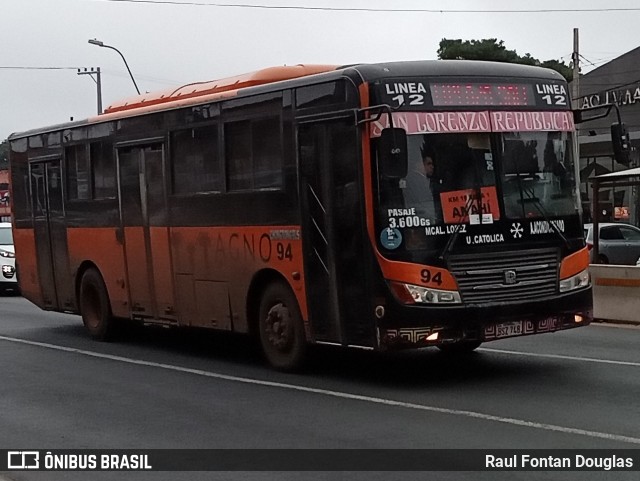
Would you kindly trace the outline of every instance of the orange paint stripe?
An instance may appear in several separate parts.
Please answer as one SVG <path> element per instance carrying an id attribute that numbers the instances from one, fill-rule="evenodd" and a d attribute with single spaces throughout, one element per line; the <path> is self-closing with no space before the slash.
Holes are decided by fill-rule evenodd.
<path id="1" fill-rule="evenodd" d="M 620 287 L 640 287 L 640 279 L 630 279 L 608 278 L 597 278 L 594 283 L 599 286 Z"/>
<path id="2" fill-rule="evenodd" d="M 588 268 L 590 259 L 589 258 L 589 252 L 586 247 L 568 256 L 562 260 L 560 268 L 560 279 L 566 279 Z"/>
<path id="3" fill-rule="evenodd" d="M 16 260 L 19 265 L 20 273 L 19 283 L 23 296 L 38 306 L 43 307 L 44 303 L 41 290 L 37 264 L 37 253 L 34 230 L 25 228 L 17 229 L 14 228 L 13 232 L 16 255 Z"/>
<path id="4" fill-rule="evenodd" d="M 121 119 L 140 115 L 150 113 L 194 105 L 237 96 L 238 90 L 229 91 L 182 99 L 174 100 L 173 101 L 159 104 L 157 103 L 144 106 L 138 106 L 134 108 L 113 110 L 108 113 L 104 113 L 87 119 L 89 123 L 95 123 Z"/>
<path id="5" fill-rule="evenodd" d="M 453 290 L 458 290 L 458 286 L 456 280 L 448 270 L 440 268 L 425 265 L 393 261 L 389 261 L 376 252 L 383 274 L 385 279 L 421 286 L 431 287 L 436 289 Z"/>
<path id="6" fill-rule="evenodd" d="M 148 107 L 161 105 L 160 109 L 182 105 L 188 105 L 194 103 L 193 101 L 179 103 L 187 99 L 195 99 L 198 103 L 225 97 L 217 95 L 230 92 L 235 96 L 239 90 L 252 87 L 336 70 L 339 66 L 333 65 L 298 65 L 294 66 L 283 66 L 268 68 L 259 71 L 227 78 L 191 84 L 158 92 L 147 93 L 112 104 L 105 109 L 105 115 L 134 109 L 137 113 L 155 110 Z"/>
<path id="7" fill-rule="evenodd" d="M 371 155 L 369 137 L 366 133 L 368 131 L 365 129 L 362 136 L 362 146 L 364 191 L 366 208 L 366 219 L 367 231 L 371 244 L 377 252 L 374 230 L 374 219 L 373 214 L 374 210 L 373 205 L 372 178 Z M 367 108 L 369 105 L 369 87 L 367 83 L 364 83 L 359 86 L 360 99 L 361 103 L 361 108 Z M 366 117 L 370 116 L 367 112 Z"/>

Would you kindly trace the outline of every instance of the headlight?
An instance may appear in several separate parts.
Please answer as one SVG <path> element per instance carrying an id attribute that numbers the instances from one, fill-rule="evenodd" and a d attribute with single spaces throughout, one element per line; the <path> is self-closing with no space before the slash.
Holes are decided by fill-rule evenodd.
<path id="1" fill-rule="evenodd" d="M 403 302 L 408 304 L 412 303 L 433 304 L 461 304 L 461 298 L 458 291 L 442 290 L 402 283 L 395 282 L 391 282 L 391 287 L 398 298 Z"/>
<path id="2" fill-rule="evenodd" d="M 579 273 L 569 278 L 560 281 L 560 292 L 566 292 L 577 289 L 583 288 L 589 286 L 590 282 L 590 276 L 587 268 Z"/>
<path id="3" fill-rule="evenodd" d="M 0 256 L 2 257 L 9 258 L 13 258 L 15 257 L 15 253 L 1 249 L 0 250 Z"/>

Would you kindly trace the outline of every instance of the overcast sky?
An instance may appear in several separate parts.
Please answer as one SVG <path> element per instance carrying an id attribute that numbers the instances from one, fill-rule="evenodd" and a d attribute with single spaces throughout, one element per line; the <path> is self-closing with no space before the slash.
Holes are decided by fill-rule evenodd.
<path id="1" fill-rule="evenodd" d="M 75 68 L 100 67 L 102 71 L 103 106 L 135 94 L 134 86 L 119 55 L 115 51 L 88 44 L 86 40 L 96 38 L 117 48 L 124 54 L 141 91 L 161 90 L 187 83 L 221 78 L 272 66 L 304 63 L 343 64 L 400 60 L 436 59 L 439 40 L 497 38 L 522 55 L 529 53 L 540 60 L 559 59 L 569 62 L 573 43 L 573 28 L 579 28 L 583 68 L 587 71 L 640 46 L 640 4 L 635 0 L 541 0 L 535 2 L 508 0 L 239 0 L 156 0 L 0 0 L 0 141 L 14 132 L 96 115 L 96 84 L 86 75 L 77 75 Z M 258 8 L 213 6 L 217 3 L 263 6 L 295 6 L 321 8 L 326 10 Z M 425 11 L 335 11 L 343 8 L 364 9 L 412 9 Z M 591 13 L 585 9 L 601 9 Z M 39 70 L 44 67 L 61 69 Z"/>

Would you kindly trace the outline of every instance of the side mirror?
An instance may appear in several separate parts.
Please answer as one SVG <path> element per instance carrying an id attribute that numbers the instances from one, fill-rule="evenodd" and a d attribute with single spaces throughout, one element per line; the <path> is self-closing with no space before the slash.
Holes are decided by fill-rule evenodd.
<path id="1" fill-rule="evenodd" d="M 625 124 L 621 122 L 611 124 L 611 136 L 614 155 L 615 160 L 624 165 L 629 165 L 630 137 Z"/>
<path id="2" fill-rule="evenodd" d="M 407 176 L 408 168 L 407 135 L 405 130 L 401 128 L 384 128 L 381 133 L 378 150 L 379 168 L 382 175 L 388 178 L 403 178 Z"/>

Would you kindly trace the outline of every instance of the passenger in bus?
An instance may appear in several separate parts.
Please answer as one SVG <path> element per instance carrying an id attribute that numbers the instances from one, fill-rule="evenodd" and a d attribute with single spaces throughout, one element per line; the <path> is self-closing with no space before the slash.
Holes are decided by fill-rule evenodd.
<path id="1" fill-rule="evenodd" d="M 439 222 L 441 218 L 439 206 L 437 204 L 438 195 L 436 191 L 437 185 L 434 175 L 435 169 L 435 153 L 424 144 L 421 148 L 421 159 L 416 162 L 411 166 L 406 178 L 406 186 L 404 192 L 405 207 L 416 209 L 416 214 L 422 218 L 430 220 L 432 225 Z"/>

